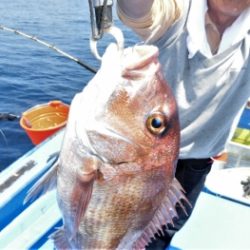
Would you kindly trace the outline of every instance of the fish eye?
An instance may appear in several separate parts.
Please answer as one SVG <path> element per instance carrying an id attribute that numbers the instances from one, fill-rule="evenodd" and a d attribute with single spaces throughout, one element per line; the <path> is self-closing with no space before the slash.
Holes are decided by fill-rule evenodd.
<path id="1" fill-rule="evenodd" d="M 165 114 L 159 112 L 155 112 L 157 113 L 150 114 L 146 121 L 146 124 L 147 128 L 152 134 L 157 135 L 161 135 L 166 131 L 167 125 L 167 118 Z"/>

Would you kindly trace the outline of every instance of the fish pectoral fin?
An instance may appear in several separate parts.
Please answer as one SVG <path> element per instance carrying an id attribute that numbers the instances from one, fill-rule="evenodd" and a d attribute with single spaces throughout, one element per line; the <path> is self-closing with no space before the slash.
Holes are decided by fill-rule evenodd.
<path id="1" fill-rule="evenodd" d="M 74 217 L 73 226 L 74 230 L 70 238 L 74 238 L 79 227 L 81 220 L 85 213 L 92 195 L 93 185 L 97 175 L 97 170 L 95 169 L 89 169 L 89 171 L 84 171 L 78 170 L 77 175 L 77 180 L 75 186 L 74 186 L 71 199 L 72 199 L 72 204 L 76 204 L 72 206 Z"/>
<path id="2" fill-rule="evenodd" d="M 36 199 L 48 192 L 56 187 L 57 177 L 57 171 L 59 163 L 57 160 L 44 175 L 30 188 L 23 202 L 23 204 L 25 204 L 29 202 L 31 202 Z"/>
<path id="3" fill-rule="evenodd" d="M 183 201 L 185 202 L 187 206 L 191 206 L 184 194 L 184 191 L 177 179 L 174 179 L 171 184 L 169 191 L 164 198 L 160 206 L 156 212 L 153 218 L 147 226 L 141 235 L 133 245 L 133 249 L 143 249 L 149 244 L 154 237 L 155 239 L 155 234 L 160 233 L 164 235 L 163 229 L 162 226 L 169 224 L 173 225 L 174 226 L 173 218 L 178 218 L 178 214 L 175 207 L 177 204 L 181 207 L 185 214 L 187 214 Z"/>

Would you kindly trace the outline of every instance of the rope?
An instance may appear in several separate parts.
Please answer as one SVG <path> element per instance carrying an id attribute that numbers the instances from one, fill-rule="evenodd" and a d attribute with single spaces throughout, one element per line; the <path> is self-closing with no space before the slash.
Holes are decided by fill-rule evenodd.
<path id="1" fill-rule="evenodd" d="M 97 71 L 96 69 L 84 62 L 63 51 L 55 46 L 44 41 L 34 36 L 30 35 L 27 34 L 18 30 L 6 27 L 7 26 L 0 25 L 0 29 L 6 31 L 19 35 L 23 37 L 34 41 L 46 47 L 55 51 L 61 55 L 71 60 L 72 60 L 81 66 L 93 73 L 96 73 Z"/>

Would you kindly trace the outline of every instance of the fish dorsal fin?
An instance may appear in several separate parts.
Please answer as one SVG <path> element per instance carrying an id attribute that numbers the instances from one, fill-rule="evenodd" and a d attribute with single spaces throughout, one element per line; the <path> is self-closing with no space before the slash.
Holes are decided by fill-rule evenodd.
<path id="1" fill-rule="evenodd" d="M 151 242 L 151 238 L 154 238 L 156 233 L 160 232 L 164 235 L 162 227 L 164 225 L 170 224 L 174 225 L 173 218 L 177 217 L 178 219 L 178 215 L 175 207 L 177 203 L 183 210 L 186 214 L 186 210 L 185 207 L 182 203 L 182 199 L 183 200 L 189 205 L 190 205 L 184 194 L 184 190 L 183 189 L 177 180 L 178 179 L 174 179 L 170 187 L 169 191 L 164 198 L 160 206 L 156 212 L 153 218 L 147 226 L 141 235 L 133 245 L 133 249 L 143 249 Z"/>

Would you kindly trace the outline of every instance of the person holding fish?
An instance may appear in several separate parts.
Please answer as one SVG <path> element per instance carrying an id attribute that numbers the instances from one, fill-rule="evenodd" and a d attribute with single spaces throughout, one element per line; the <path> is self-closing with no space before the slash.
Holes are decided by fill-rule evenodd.
<path id="1" fill-rule="evenodd" d="M 250 0 L 244 0 L 145 0 L 117 0 L 117 12 L 120 19 L 143 39 L 147 43 L 156 45 L 159 49 L 159 59 L 165 76 L 172 90 L 177 101 L 181 128 L 181 142 L 179 158 L 176 173 L 176 177 L 186 191 L 186 195 L 193 208 L 200 192 L 203 187 L 205 179 L 211 168 L 212 162 L 212 157 L 220 153 L 223 149 L 229 134 L 230 129 L 235 117 L 241 108 L 247 101 L 250 95 L 250 61 L 249 57 L 250 45 Z M 173 236 L 184 224 L 188 218 L 184 215 L 180 215 L 174 225 L 165 230 L 164 236 L 159 237 L 149 245 L 147 249 L 165 249 L 170 242 Z"/>
<path id="2" fill-rule="evenodd" d="M 121 19 L 147 42 L 126 48 L 117 44 L 111 43 L 103 55 L 100 69 L 83 90 L 76 94 L 71 103 L 67 125 L 58 161 L 47 172 L 32 188 L 27 195 L 25 202 L 55 187 L 57 191 L 57 201 L 63 220 L 63 225 L 51 235 L 56 249 L 165 249 L 175 232 L 181 228 L 191 213 L 212 164 L 211 158 L 222 151 L 235 116 L 248 99 L 250 92 L 250 64 L 249 57 L 250 39 L 249 35 L 250 1 L 238 0 L 199 0 L 118 0 L 117 10 Z M 164 237 L 155 236 L 160 232 Z"/>

